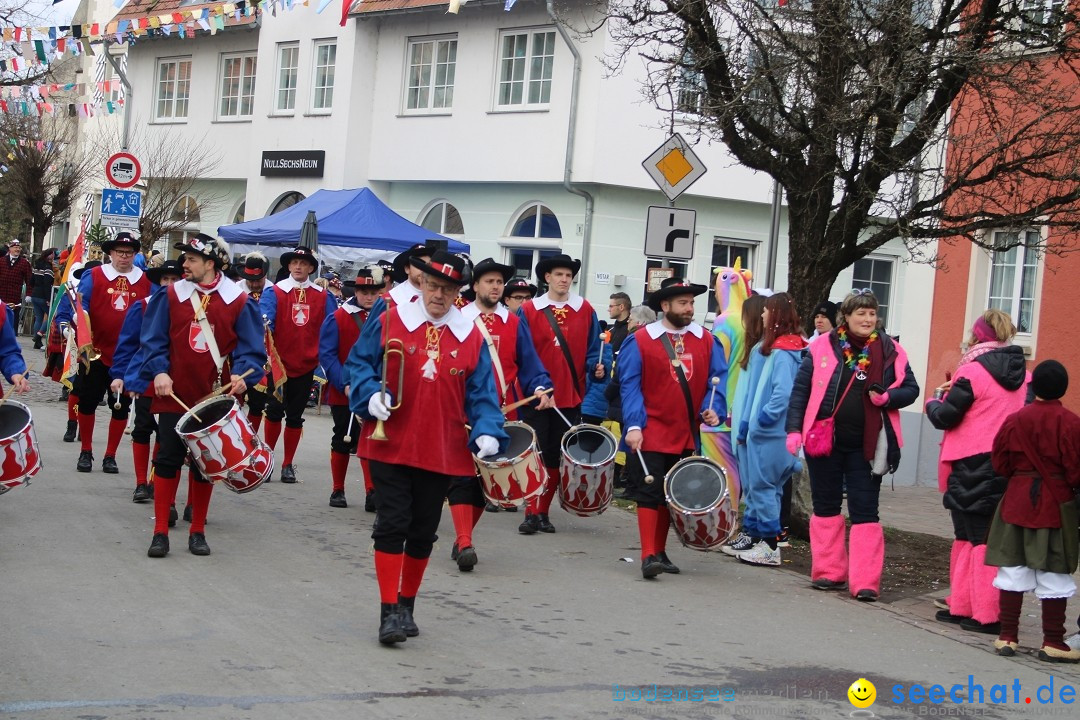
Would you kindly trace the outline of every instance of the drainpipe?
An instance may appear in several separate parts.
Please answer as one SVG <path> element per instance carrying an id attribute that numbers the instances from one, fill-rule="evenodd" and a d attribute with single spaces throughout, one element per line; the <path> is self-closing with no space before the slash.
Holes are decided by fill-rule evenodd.
<path id="1" fill-rule="evenodd" d="M 571 91 L 569 118 L 564 165 L 563 187 L 569 192 L 585 199 L 585 215 L 583 229 L 583 245 L 581 259 L 579 294 L 585 296 L 587 290 L 592 220 L 594 209 L 594 199 L 590 193 L 574 186 L 571 179 L 576 133 L 576 125 L 581 67 L 580 54 L 563 25 L 556 16 L 553 4 L 554 0 L 546 0 L 547 12 L 574 58 L 574 67 Z"/>

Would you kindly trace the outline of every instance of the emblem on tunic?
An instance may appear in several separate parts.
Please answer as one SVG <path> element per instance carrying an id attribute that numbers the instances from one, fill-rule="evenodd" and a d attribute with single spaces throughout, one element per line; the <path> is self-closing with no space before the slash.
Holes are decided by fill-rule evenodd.
<path id="1" fill-rule="evenodd" d="M 294 303 L 292 306 L 292 320 L 296 326 L 303 326 L 308 323 L 310 316 L 310 306 L 305 303 Z"/>
<path id="2" fill-rule="evenodd" d="M 684 353 L 679 355 L 679 359 L 671 361 L 669 371 L 673 380 L 678 381 L 678 377 L 676 368 L 681 366 L 683 372 L 688 382 L 693 376 L 693 355 L 689 353 Z"/>
<path id="3" fill-rule="evenodd" d="M 193 320 L 189 327 L 189 345 L 193 351 L 200 353 L 206 353 L 209 349 L 208 343 L 202 328 L 198 322 Z M 214 326 L 211 324 L 211 332 Z"/>

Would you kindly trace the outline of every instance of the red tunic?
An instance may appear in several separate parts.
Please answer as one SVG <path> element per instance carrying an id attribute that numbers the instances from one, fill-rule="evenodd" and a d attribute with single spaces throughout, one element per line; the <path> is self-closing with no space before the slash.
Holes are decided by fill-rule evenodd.
<path id="1" fill-rule="evenodd" d="M 177 294 L 178 283 L 167 287 L 167 301 L 169 305 L 169 364 L 174 394 L 191 407 L 212 391 L 219 375 L 212 356 L 206 343 L 190 302 L 187 298 L 181 300 Z M 236 324 L 249 298 L 241 291 L 228 303 L 219 291 L 205 296 L 210 298 L 204 308 L 221 356 L 227 358 L 237 346 Z M 154 397 L 151 408 L 154 413 L 185 413 L 184 409 L 170 397 Z"/>
<path id="2" fill-rule="evenodd" d="M 117 274 L 114 280 L 110 281 L 105 271 L 105 266 L 99 266 L 92 269 L 92 289 L 89 301 L 89 313 L 94 347 L 100 352 L 100 359 L 106 366 L 111 366 L 116 345 L 122 325 L 128 310 L 133 303 L 150 295 L 151 286 L 145 274 L 136 268 L 129 275 L 138 274 L 138 279 L 131 283 L 126 276 Z"/>
<path id="3" fill-rule="evenodd" d="M 595 312 L 587 300 L 581 299 L 581 305 L 576 311 L 567 303 L 561 308 L 551 306 L 561 331 L 568 343 L 578 382 L 576 387 L 562 349 L 559 346 L 545 312 L 536 308 L 537 297 L 523 303 L 522 310 L 529 327 L 538 356 L 550 375 L 554 389 L 554 402 L 559 409 L 581 406 L 586 388 L 586 361 L 591 322 Z"/>
<path id="4" fill-rule="evenodd" d="M 677 454 L 696 448 L 695 440 L 698 430 L 697 426 L 691 427 L 684 397 L 674 369 L 660 337 L 653 339 L 645 326 L 634 333 L 641 360 L 641 387 L 647 418 L 647 427 L 643 435 L 643 451 Z M 680 356 L 696 414 L 702 404 L 709 385 L 710 366 L 714 340 L 708 332 L 703 332 L 700 338 L 690 332 L 682 333 L 684 348 Z"/>
<path id="5" fill-rule="evenodd" d="M 422 322 L 410 333 L 401 320 L 401 306 L 392 308 L 378 318 L 379 323 L 389 323 L 389 337 L 402 340 L 405 367 L 403 386 L 394 397 L 394 402 L 402 401 L 402 406 L 393 412 L 384 425 L 389 441 L 372 441 L 369 436 L 376 426 L 376 422 L 365 422 L 363 435 L 359 442 L 358 453 L 361 458 L 411 467 L 454 476 L 471 476 L 476 472 L 468 446 L 469 434 L 466 429 L 465 390 L 468 377 L 476 370 L 479 354 L 483 348 L 483 340 L 479 332 L 472 327 L 462 341 L 448 324 L 436 329 L 428 322 Z M 424 367 L 429 359 L 429 327 L 438 337 L 435 377 L 425 378 Z M 391 394 L 397 382 L 401 360 L 394 354 L 386 367 Z M 459 322 L 469 325 L 462 317 Z"/>
<path id="6" fill-rule="evenodd" d="M 475 324 L 474 318 L 478 316 L 482 318 L 495 346 L 501 367 L 506 393 L 500 385 L 498 371 L 493 368 L 496 388 L 500 394 L 499 399 L 500 405 L 505 405 L 524 396 L 518 380 L 517 351 L 517 344 L 520 319 L 517 315 L 507 312 L 505 320 L 496 313 L 485 315 L 468 307 L 462 314 Z M 475 308 L 475 303 L 469 305 Z M 516 419 L 514 416 L 507 419 Z M 486 352 L 486 340 L 484 346 Z"/>
<path id="7" fill-rule="evenodd" d="M 318 354 L 320 328 L 326 315 L 326 293 L 312 288 L 294 288 L 287 292 L 275 284 L 272 289 L 276 296 L 276 315 L 274 324 L 273 339 L 286 371 L 287 377 L 296 377 L 312 371 L 319 365 Z"/>
<path id="8" fill-rule="evenodd" d="M 370 311 L 362 309 L 355 313 L 351 314 L 342 307 L 335 311 L 333 318 L 337 325 L 339 339 L 337 353 L 339 361 L 343 368 L 352 349 L 359 337 L 362 325 L 367 319 Z M 334 387 L 332 383 L 326 383 L 326 403 L 332 405 L 345 406 L 349 405 L 348 397 Z M 360 322 L 356 323 L 358 317 Z"/>

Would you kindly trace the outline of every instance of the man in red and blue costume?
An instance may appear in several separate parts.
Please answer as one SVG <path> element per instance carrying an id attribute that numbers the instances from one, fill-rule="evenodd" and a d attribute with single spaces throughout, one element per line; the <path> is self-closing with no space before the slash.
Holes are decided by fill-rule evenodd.
<path id="1" fill-rule="evenodd" d="M 374 342 L 359 341 L 348 358 L 351 412 L 383 423 L 365 422 L 359 446 L 360 456 L 369 460 L 379 502 L 373 536 L 381 605 L 379 642 L 392 645 L 419 634 L 413 615 L 415 600 L 435 541 L 443 503 L 452 478 L 475 473 L 470 449 L 480 457 L 495 455 L 507 442 L 489 357 L 479 330 L 453 306 L 464 277 L 464 260 L 447 252 L 435 250 L 429 263 L 412 257 L 411 264 L 424 272 L 419 300 L 395 306 L 366 322 L 377 329 Z M 389 357 L 385 375 L 390 380 L 384 391 L 382 384 L 384 349 L 389 343 L 402 351 Z M 384 425 L 385 441 L 370 437 L 378 425 Z M 403 387 L 395 387 L 403 363 Z"/>
<path id="2" fill-rule="evenodd" d="M 334 423 L 331 445 L 330 462 L 332 485 L 329 507 L 346 508 L 345 482 L 350 456 L 356 453 L 361 427 L 349 408 L 348 392 L 349 386 L 344 364 L 358 339 L 372 307 L 384 287 L 382 267 L 371 265 L 359 269 L 355 278 L 344 283 L 345 292 L 353 291 L 353 296 L 324 320 L 320 335 L 319 357 L 327 379 L 326 401 L 330 407 Z M 365 468 L 364 485 L 370 484 L 370 470 Z M 373 498 L 369 498 L 367 503 L 373 503 Z"/>
<path id="3" fill-rule="evenodd" d="M 549 286 L 547 292 L 523 303 L 520 313 L 528 326 L 536 351 L 554 386 L 554 404 L 571 423 L 579 423 L 588 373 L 599 379 L 604 377 L 599 326 L 596 312 L 586 300 L 571 290 L 573 280 L 582 264 L 563 253 L 539 261 L 535 274 Z M 550 505 L 558 486 L 562 436 L 570 428 L 555 410 L 525 408 L 521 418 L 535 430 L 547 476 L 544 493 L 529 501 L 525 518 L 518 529 L 521 534 L 552 533 L 556 531 L 548 516 Z M 566 343 L 565 347 L 558 341 L 554 328 L 556 324 Z"/>
<path id="4" fill-rule="evenodd" d="M 705 293 L 708 286 L 692 284 L 680 278 L 668 278 L 649 298 L 649 306 L 658 313 L 659 319 L 639 329 L 627 337 L 622 344 L 617 365 L 626 444 L 632 453 L 640 451 L 654 482 L 647 483 L 641 462 L 636 458 L 627 458 L 626 469 L 632 497 L 639 503 L 637 516 L 642 552 L 642 575 L 650 580 L 662 572 L 676 574 L 681 571 L 666 555 L 666 541 L 670 525 L 670 516 L 664 493 L 664 477 L 681 458 L 697 453 L 699 420 L 712 427 L 720 424 L 719 411 L 727 413 L 723 389 L 726 385 L 727 363 L 724 352 L 717 338 L 693 321 L 695 296 Z M 695 413 L 693 424 L 682 387 L 671 354 L 675 355 L 685 378 Z M 716 397 L 709 393 L 712 378 L 718 378 Z"/>
<path id="5" fill-rule="evenodd" d="M 309 399 L 315 370 L 319 365 L 319 336 L 323 321 L 338 309 L 334 296 L 309 278 L 319 267 L 318 256 L 309 248 L 300 246 L 280 257 L 281 266 L 289 270 L 289 275 L 261 294 L 259 305 L 277 348 L 286 350 L 280 354 L 287 378 L 282 388 L 283 402 L 271 396 L 268 400 L 264 420 L 266 444 L 273 450 L 281 433 L 284 418 L 284 461 L 280 477 L 283 483 L 297 483 L 294 461 L 295 453 L 301 439 L 304 420 L 303 415 Z"/>
<path id="6" fill-rule="evenodd" d="M 169 551 L 168 520 L 179 482 L 179 471 L 188 452 L 176 430 L 176 425 L 185 411 L 181 403 L 191 408 L 221 384 L 233 395 L 241 395 L 247 388 L 244 373 L 257 373 L 267 360 L 258 308 L 236 283 L 226 278 L 222 272 L 231 256 L 227 243 L 202 233 L 173 247 L 182 251 L 185 277 L 151 299 L 145 314 L 141 339 L 142 362 L 128 385 L 132 388 L 153 388 L 152 412 L 157 413 L 160 447 L 154 466 L 156 488 L 154 493 L 155 527 L 148 557 L 163 558 Z M 191 488 L 192 519 L 189 534 L 189 552 L 200 557 L 211 554 L 203 531 L 213 487 L 193 466 L 195 480 Z M 230 358 L 231 368 L 218 367 L 192 302 L 201 306 L 221 358 Z"/>
<path id="7" fill-rule="evenodd" d="M 93 437 L 97 406 L 107 394 L 111 380 L 109 371 L 125 316 L 132 304 L 150 295 L 151 284 L 142 270 L 134 265 L 134 256 L 142 246 L 130 233 L 122 232 L 112 239 L 101 242 L 102 252 L 112 260 L 110 264 L 98 266 L 82 275 L 77 290 L 84 310 L 88 313 L 93 335 L 93 345 L 98 357 L 89 363 L 89 368 L 80 369 L 82 376 L 79 385 L 79 433 L 81 437 L 81 450 L 76 467 L 77 472 L 91 472 L 93 467 Z M 105 454 L 102 461 L 102 472 L 114 474 L 119 472 L 115 456 L 126 426 L 131 402 L 130 398 L 122 394 L 118 397 L 109 398 L 112 411 Z M 57 311 L 57 323 L 73 325 L 72 307 L 68 305 Z"/>

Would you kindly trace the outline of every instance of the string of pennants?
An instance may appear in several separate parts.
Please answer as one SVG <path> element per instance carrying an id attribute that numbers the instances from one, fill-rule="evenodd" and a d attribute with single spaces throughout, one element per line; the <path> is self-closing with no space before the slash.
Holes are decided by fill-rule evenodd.
<path id="1" fill-rule="evenodd" d="M 76 116 L 83 119 L 93 117 L 100 114 L 106 114 L 111 115 L 121 111 L 123 107 L 123 101 L 103 101 L 99 103 L 90 102 L 76 103 L 58 103 L 43 101 L 7 100 L 0 99 L 0 113 L 27 116 L 43 116 L 48 115 L 55 116 L 65 113 L 70 116 Z"/>

